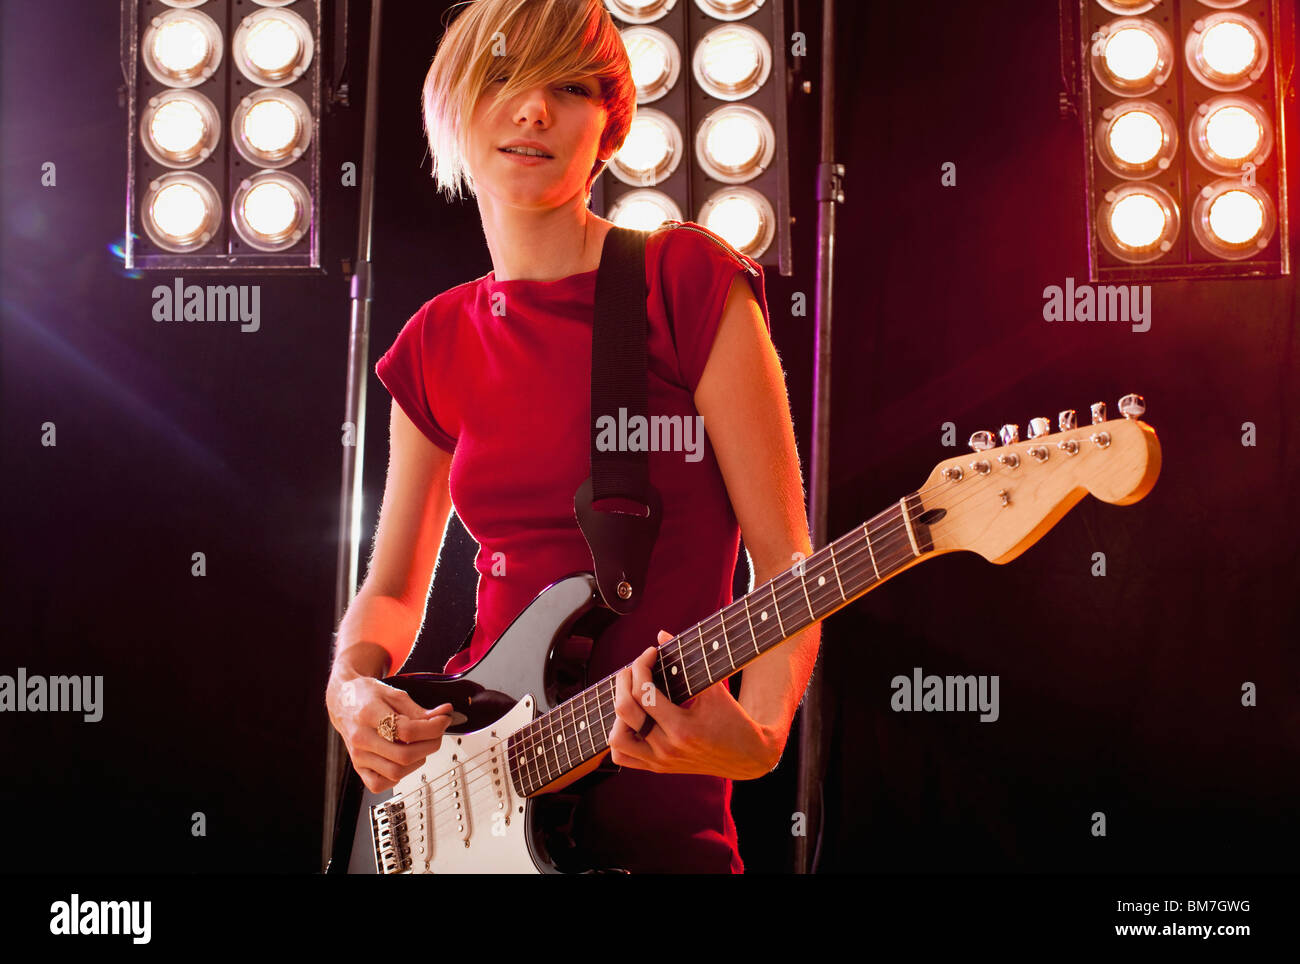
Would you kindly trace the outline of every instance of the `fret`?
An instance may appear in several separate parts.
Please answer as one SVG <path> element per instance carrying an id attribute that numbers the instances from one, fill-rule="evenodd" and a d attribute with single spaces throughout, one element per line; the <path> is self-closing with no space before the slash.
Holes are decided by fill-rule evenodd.
<path id="1" fill-rule="evenodd" d="M 688 669 L 685 662 L 685 657 L 683 648 L 680 642 L 676 642 L 676 662 L 671 666 L 669 671 L 673 677 L 678 675 L 680 669 L 680 674 L 686 686 L 687 694 L 687 698 L 694 695 L 691 687 Z M 668 682 L 670 676 L 665 676 L 665 682 Z"/>
<path id="2" fill-rule="evenodd" d="M 829 553 L 832 569 L 834 573 L 838 589 L 843 601 L 847 602 L 848 600 L 843 588 L 834 554 L 834 544 L 833 542 L 828 545 Z"/>
<path id="3" fill-rule="evenodd" d="M 776 614 L 777 621 L 781 632 L 781 639 L 787 638 L 779 609 L 779 604 L 777 600 L 775 582 L 775 578 L 769 582 L 773 601 L 773 608 Z"/>
<path id="4" fill-rule="evenodd" d="M 806 566 L 799 566 L 798 571 L 805 600 L 808 606 L 811 620 L 816 621 L 817 617 L 810 600 L 806 583 Z M 806 563 L 808 559 L 800 560 L 801 563 Z"/>
<path id="5" fill-rule="evenodd" d="M 747 598 L 747 594 L 742 600 L 746 615 L 746 620 L 751 636 L 752 643 L 755 651 L 754 655 L 757 657 L 761 651 L 758 645 L 752 622 L 752 617 L 748 609 Z"/>
<path id="6" fill-rule="evenodd" d="M 583 722 L 587 736 L 590 756 L 595 756 L 597 752 L 592 734 L 589 709 L 589 691 L 584 691 L 582 695 Z"/>
<path id="7" fill-rule="evenodd" d="M 733 672 L 737 669 L 734 658 L 726 631 L 725 620 L 726 609 L 731 607 L 723 607 L 719 614 L 720 618 L 720 627 L 722 632 L 724 644 L 727 650 L 728 658 Z"/>
<path id="8" fill-rule="evenodd" d="M 709 663 L 709 655 L 706 649 L 702 623 L 697 625 L 697 630 L 699 637 L 699 644 L 704 663 L 705 668 L 709 681 L 710 686 L 714 681 Z"/>
<path id="9" fill-rule="evenodd" d="M 915 556 L 919 557 L 921 553 L 916 540 L 911 521 L 906 508 L 906 497 L 899 500 L 900 509 L 905 526 L 908 538 Z"/>
<path id="10" fill-rule="evenodd" d="M 870 519 L 868 522 L 864 522 L 863 527 L 864 539 L 866 543 L 876 580 L 880 581 L 880 573 L 875 558 L 869 534 L 869 527 Z"/>

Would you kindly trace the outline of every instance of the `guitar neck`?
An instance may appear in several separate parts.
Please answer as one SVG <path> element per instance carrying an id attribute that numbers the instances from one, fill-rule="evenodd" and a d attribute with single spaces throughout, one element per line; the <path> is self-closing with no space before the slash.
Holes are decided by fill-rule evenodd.
<path id="1" fill-rule="evenodd" d="M 927 523 L 938 517 L 923 511 L 919 495 L 913 492 L 871 519 L 660 646 L 652 676 L 656 687 L 677 705 L 734 674 L 759 657 L 808 626 L 820 621 L 934 550 Z M 507 744 L 511 774 L 519 794 L 528 797 L 608 749 L 607 735 L 615 720 L 614 698 L 616 673 L 610 675 L 511 735 Z"/>

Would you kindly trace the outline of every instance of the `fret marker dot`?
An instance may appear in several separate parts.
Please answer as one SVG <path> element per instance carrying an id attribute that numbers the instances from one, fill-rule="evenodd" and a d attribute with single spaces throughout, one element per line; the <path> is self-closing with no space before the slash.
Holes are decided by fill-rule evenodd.
<path id="1" fill-rule="evenodd" d="M 556 743 L 562 742 L 561 741 L 561 734 L 557 734 L 555 739 Z"/>
<path id="2" fill-rule="evenodd" d="M 824 576 L 820 576 L 818 580 L 818 586 L 824 586 L 826 581 Z"/>
<path id="3" fill-rule="evenodd" d="M 768 617 L 767 611 L 762 611 L 760 615 L 761 620 L 766 620 Z"/>
<path id="4" fill-rule="evenodd" d="M 580 730 L 585 728 L 585 722 L 583 721 L 579 721 L 579 728 Z"/>
<path id="5" fill-rule="evenodd" d="M 678 671 L 678 667 L 674 664 L 671 668 L 671 673 L 675 675 L 676 675 Z"/>
<path id="6" fill-rule="evenodd" d="M 717 650 L 719 647 L 719 643 L 715 640 L 712 645 L 712 649 Z"/>
<path id="7" fill-rule="evenodd" d="M 536 751 L 536 755 L 541 755 L 542 753 L 542 748 L 539 746 Z"/>

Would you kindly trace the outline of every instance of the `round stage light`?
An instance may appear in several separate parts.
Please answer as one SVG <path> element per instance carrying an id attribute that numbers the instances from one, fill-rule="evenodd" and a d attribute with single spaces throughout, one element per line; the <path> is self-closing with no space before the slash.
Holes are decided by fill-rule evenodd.
<path id="1" fill-rule="evenodd" d="M 1107 192 L 1099 208 L 1097 221 L 1098 235 L 1104 246 L 1117 258 L 1132 263 L 1144 263 L 1156 260 L 1171 249 L 1179 231 L 1180 218 L 1177 204 L 1167 191 L 1155 184 L 1130 182 Z"/>
<path id="2" fill-rule="evenodd" d="M 255 12 L 244 18 L 235 32 L 232 42 L 233 57 L 238 68 L 249 80 L 263 87 L 280 87 L 295 81 L 306 71 L 312 60 L 314 48 L 310 27 L 302 17 L 289 9 L 267 8 Z"/>
<path id="3" fill-rule="evenodd" d="M 1215 256 L 1229 260 L 1239 260 L 1255 256 L 1271 242 L 1277 226 L 1276 212 L 1269 193 L 1255 185 L 1244 185 L 1239 178 L 1224 178 L 1202 189 L 1193 203 L 1191 221 L 1194 236 L 1204 249 Z"/>
<path id="4" fill-rule="evenodd" d="M 677 45 L 667 33 L 655 27 L 630 27 L 622 30 L 621 35 L 628 53 L 638 104 L 650 103 L 663 97 L 677 83 L 681 67 L 681 52 Z"/>
<path id="5" fill-rule="evenodd" d="M 220 66 L 223 46 L 221 30 L 209 16 L 196 9 L 171 9 L 152 18 L 141 39 L 141 56 L 146 68 L 155 79 L 167 86 L 177 88 L 193 87 L 207 80 Z"/>
<path id="6" fill-rule="evenodd" d="M 159 247 L 174 253 L 189 253 L 209 243 L 218 228 L 220 219 L 220 199 L 215 189 L 207 179 L 193 172 L 170 172 L 150 182 L 143 196 L 141 206 L 141 222 L 149 238 Z"/>
<path id="7" fill-rule="evenodd" d="M 1178 137 L 1174 119 L 1163 107 L 1151 101 L 1133 100 L 1119 102 L 1104 110 L 1096 128 L 1094 140 L 1099 158 L 1107 169 L 1121 177 L 1139 179 L 1149 177 L 1169 168 L 1177 149 Z"/>
<path id="8" fill-rule="evenodd" d="M 682 221 L 682 211 L 673 199 L 660 191 L 651 189 L 637 189 L 629 192 L 619 197 L 613 205 L 608 216 L 610 220 L 622 227 L 645 231 L 653 230 L 667 220 Z"/>
<path id="9" fill-rule="evenodd" d="M 771 163 L 775 153 L 776 137 L 774 127 L 761 112 L 747 105 L 730 104 L 718 108 L 706 115 L 696 134 L 695 153 L 700 165 L 711 178 L 726 183 L 742 183 L 758 177 Z"/>
<path id="10" fill-rule="evenodd" d="M 200 6 L 208 0 L 159 0 L 166 6 L 174 8 L 188 9 Z"/>
<path id="11" fill-rule="evenodd" d="M 752 95 L 764 85 L 771 71 L 772 53 L 768 40 L 754 28 L 741 24 L 728 24 L 711 29 L 696 46 L 693 57 L 693 72 L 698 82 L 708 94 L 723 100 L 739 100 Z"/>
<path id="12" fill-rule="evenodd" d="M 1188 66 L 1200 82 L 1214 90 L 1225 91 L 1242 90 L 1260 79 L 1268 63 L 1268 40 L 1259 23 L 1243 13 L 1216 13 L 1196 22 L 1186 40 L 1185 49 Z"/>
<path id="13" fill-rule="evenodd" d="M 1135 15 L 1147 12 L 1156 6 L 1159 0 L 1096 0 L 1101 7 L 1109 12 L 1121 15 Z"/>
<path id="14" fill-rule="evenodd" d="M 188 89 L 169 89 L 150 98 L 141 114 L 140 134 L 145 151 L 158 163 L 178 169 L 193 167 L 208 158 L 219 142 L 221 129 L 217 109 L 206 96 Z"/>
<path id="15" fill-rule="evenodd" d="M 767 250 L 775 236 L 776 215 L 771 203 L 763 194 L 749 187 L 733 186 L 718 191 L 708 199 L 701 209 L 697 221 L 724 239 L 739 251 L 758 261 Z"/>
<path id="16" fill-rule="evenodd" d="M 242 156 L 253 164 L 266 168 L 281 168 L 299 159 L 308 148 L 312 135 L 312 121 L 310 109 L 304 100 L 291 90 L 262 88 L 243 98 L 235 110 L 232 120 L 233 141 Z"/>
<path id="17" fill-rule="evenodd" d="M 627 23 L 642 24 L 654 22 L 662 18 L 675 7 L 677 0 L 605 0 L 605 4 L 610 13 Z"/>
<path id="18" fill-rule="evenodd" d="M 609 161 L 609 169 L 619 181 L 631 185 L 645 187 L 659 183 L 667 178 L 677 169 L 683 155 L 683 137 L 675 121 L 667 114 L 652 108 L 637 110 L 623 145 Z"/>
<path id="19" fill-rule="evenodd" d="M 262 251 L 279 251 L 293 246 L 306 234 L 311 222 L 311 200 L 305 185 L 296 177 L 280 171 L 262 171 L 242 181 L 232 201 L 232 222 L 240 237 L 250 246 Z"/>
<path id="20" fill-rule="evenodd" d="M 1122 96 L 1142 96 L 1153 92 L 1169 78 L 1173 64 L 1173 48 L 1167 33 L 1153 21 L 1138 16 L 1116 19 L 1104 25 L 1094 35 L 1091 50 L 1091 66 L 1096 79 L 1108 90 Z"/>
<path id="21" fill-rule="evenodd" d="M 697 7 L 708 16 L 716 19 L 727 20 L 738 20 L 748 17 L 761 8 L 765 0 L 695 0 Z"/>
<path id="22" fill-rule="evenodd" d="M 1190 124 L 1189 143 L 1198 161 L 1209 170 L 1222 175 L 1239 174 L 1248 162 L 1258 167 L 1270 157 L 1273 144 L 1272 121 L 1260 104 L 1246 97 L 1229 95 L 1215 98 L 1199 106 Z"/>

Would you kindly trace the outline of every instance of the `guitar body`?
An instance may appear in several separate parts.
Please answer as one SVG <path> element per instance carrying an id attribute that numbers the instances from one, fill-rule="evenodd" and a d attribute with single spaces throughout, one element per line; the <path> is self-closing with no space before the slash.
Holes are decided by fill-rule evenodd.
<path id="1" fill-rule="evenodd" d="M 522 798 L 511 779 L 504 752 L 506 738 L 586 685 L 585 660 L 591 642 L 616 616 L 602 606 L 592 573 L 578 573 L 551 584 L 533 600 L 474 666 L 457 675 L 410 672 L 383 681 L 406 692 L 425 709 L 449 702 L 465 719 L 447 728 L 438 751 L 392 789 L 378 794 L 369 791 L 349 762 L 338 809 L 334 846 L 327 873 L 549 873 L 591 870 L 583 866 L 563 866 L 552 842 L 564 815 L 571 816 L 576 796 L 546 793 Z"/>

